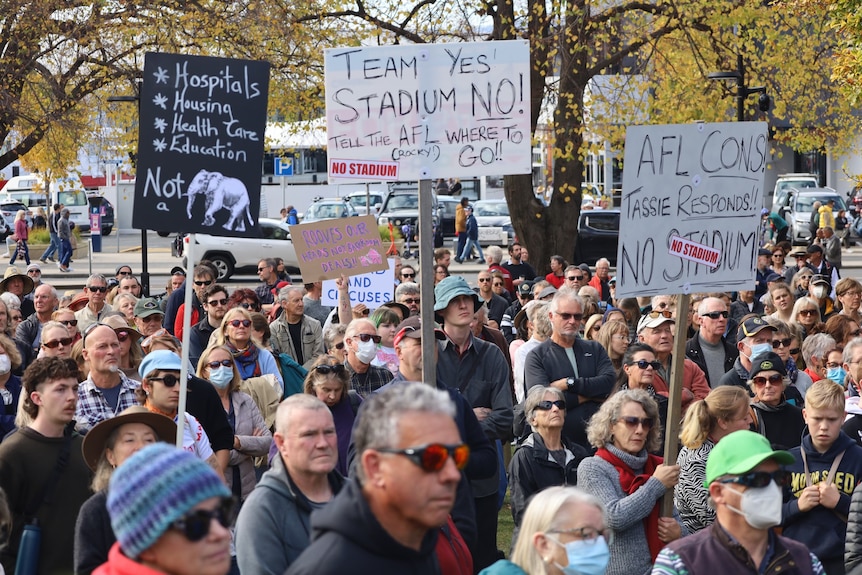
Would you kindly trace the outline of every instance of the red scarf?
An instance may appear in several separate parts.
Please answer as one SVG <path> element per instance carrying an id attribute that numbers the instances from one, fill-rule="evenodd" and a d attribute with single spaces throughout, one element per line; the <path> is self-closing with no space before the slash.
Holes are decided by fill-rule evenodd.
<path id="1" fill-rule="evenodd" d="M 620 484 L 624 492 L 630 495 L 646 483 L 653 474 L 657 466 L 663 462 L 662 458 L 648 453 L 643 474 L 635 475 L 634 471 L 624 462 L 605 448 L 597 449 L 596 455 L 613 465 L 619 474 Z M 657 501 L 650 513 L 643 521 L 644 528 L 653 563 L 658 554 L 665 544 L 658 538 L 658 521 L 660 514 L 660 507 Z"/>

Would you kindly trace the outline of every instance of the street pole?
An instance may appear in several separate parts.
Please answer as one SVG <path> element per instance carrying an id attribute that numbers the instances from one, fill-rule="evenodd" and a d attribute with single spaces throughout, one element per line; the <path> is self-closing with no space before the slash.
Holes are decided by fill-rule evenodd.
<path id="1" fill-rule="evenodd" d="M 744 68 L 743 59 L 741 54 L 737 54 L 737 121 L 742 122 L 745 120 L 745 101 L 748 95 L 748 91 L 745 86 L 744 75 Z"/>

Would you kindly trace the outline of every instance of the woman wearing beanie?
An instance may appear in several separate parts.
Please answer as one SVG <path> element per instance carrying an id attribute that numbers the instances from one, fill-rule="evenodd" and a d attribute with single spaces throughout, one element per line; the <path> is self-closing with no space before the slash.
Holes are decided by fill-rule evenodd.
<path id="1" fill-rule="evenodd" d="M 109 552 L 108 561 L 94 571 L 95 575 L 225 575 L 231 566 L 229 526 L 233 517 L 233 503 L 229 491 L 215 471 L 189 453 L 166 444 L 155 444 L 138 451 L 117 468 L 110 480 L 107 502 L 111 522 L 117 541 Z"/>

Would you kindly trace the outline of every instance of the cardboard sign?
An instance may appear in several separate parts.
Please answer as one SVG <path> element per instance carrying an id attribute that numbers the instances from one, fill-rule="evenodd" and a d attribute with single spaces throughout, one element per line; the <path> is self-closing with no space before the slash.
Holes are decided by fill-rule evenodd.
<path id="1" fill-rule="evenodd" d="M 212 235 L 253 237 L 260 236 L 258 225 L 262 163 L 270 65 L 266 62 L 148 52 L 145 62 L 143 83 L 140 96 L 140 123 L 134 209 L 132 223 L 135 228 L 207 233 Z"/>
<path id="2" fill-rule="evenodd" d="M 763 198 L 765 169 L 769 154 L 766 122 L 736 122 L 711 124 L 632 126 L 627 129 L 625 152 L 617 274 L 617 297 L 627 297 L 712 291 L 753 290 L 758 242 L 758 228 Z"/>
<path id="3" fill-rule="evenodd" d="M 291 226 L 290 231 L 304 283 L 338 278 L 343 274 L 350 276 L 388 269 L 386 254 L 387 248 L 381 241 L 374 215 L 329 219 Z"/>
<path id="4" fill-rule="evenodd" d="M 338 48 L 325 51 L 325 75 L 328 151 L 331 157 L 398 162 L 402 179 L 409 180 L 443 177 L 472 177 L 487 175 L 531 173 L 530 77 L 528 40 Z"/>
<path id="5" fill-rule="evenodd" d="M 349 277 L 349 293 L 351 304 L 355 305 L 360 303 L 365 304 L 368 309 L 373 310 L 393 299 L 394 289 L 394 277 L 395 259 L 388 259 L 388 269 Z M 338 306 L 338 289 L 334 280 L 323 281 L 321 303 L 333 307 Z"/>
<path id="6" fill-rule="evenodd" d="M 378 181 L 399 181 L 399 166 L 398 162 L 389 162 L 346 160 L 330 158 L 328 174 L 330 178 L 334 178 L 349 179 L 353 180 L 358 179 Z"/>

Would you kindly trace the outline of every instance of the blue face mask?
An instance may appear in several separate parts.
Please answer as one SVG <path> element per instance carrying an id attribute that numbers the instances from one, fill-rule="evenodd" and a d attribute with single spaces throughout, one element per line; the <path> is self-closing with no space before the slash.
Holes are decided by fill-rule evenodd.
<path id="1" fill-rule="evenodd" d="M 607 542 L 602 535 L 593 540 L 576 540 L 563 544 L 558 541 L 553 540 L 564 547 L 566 551 L 568 562 L 567 566 L 556 565 L 565 575 L 604 575 L 609 559 L 609 550 Z"/>
<path id="2" fill-rule="evenodd" d="M 752 360 L 756 357 L 763 356 L 772 351 L 772 347 L 771 343 L 761 343 L 759 344 L 755 344 L 751 346 L 751 353 L 750 357 Z"/>
<path id="3" fill-rule="evenodd" d="M 827 368 L 827 378 L 835 382 L 840 385 L 844 386 L 845 379 L 847 374 L 843 367 Z"/>
<path id="4" fill-rule="evenodd" d="M 209 381 L 218 388 L 223 389 L 229 385 L 233 377 L 233 371 L 231 367 L 221 366 L 214 369 L 210 369 Z"/>

